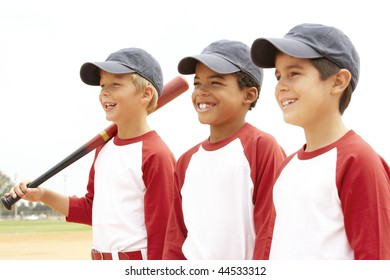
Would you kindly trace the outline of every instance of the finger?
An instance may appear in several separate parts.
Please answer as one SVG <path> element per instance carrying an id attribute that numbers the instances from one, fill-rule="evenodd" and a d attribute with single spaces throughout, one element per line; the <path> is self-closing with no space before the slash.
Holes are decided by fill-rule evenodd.
<path id="1" fill-rule="evenodd" d="M 23 180 L 25 181 L 20 182 L 19 187 L 20 185 L 20 188 L 24 191 L 28 188 L 28 184 L 31 182 L 27 180 Z"/>
<path id="2" fill-rule="evenodd" d="M 25 191 L 26 193 L 27 187 L 22 185 L 24 184 L 23 183 L 19 183 L 19 184 L 14 186 L 14 187 L 10 192 L 13 198 L 16 198 L 16 196 L 22 197 L 21 198 L 25 196 Z"/>

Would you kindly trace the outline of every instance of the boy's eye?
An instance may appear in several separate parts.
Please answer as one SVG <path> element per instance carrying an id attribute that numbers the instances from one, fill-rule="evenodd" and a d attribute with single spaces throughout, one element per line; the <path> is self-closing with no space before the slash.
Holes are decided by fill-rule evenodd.
<path id="1" fill-rule="evenodd" d="M 299 72 L 291 72 L 290 75 L 291 77 L 301 74 Z"/>
<path id="2" fill-rule="evenodd" d="M 117 88 L 121 86 L 119 83 L 114 83 L 110 84 L 101 84 L 100 86 L 102 91 L 103 90 L 114 90 L 112 89 Z"/>

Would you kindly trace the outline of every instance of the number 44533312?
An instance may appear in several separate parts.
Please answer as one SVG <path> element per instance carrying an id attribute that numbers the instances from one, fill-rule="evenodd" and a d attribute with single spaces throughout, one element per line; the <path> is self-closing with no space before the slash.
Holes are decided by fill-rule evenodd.
<path id="1" fill-rule="evenodd" d="M 219 274 L 224 275 L 231 275 L 229 276 L 238 275 L 250 275 L 265 276 L 266 274 L 266 268 L 264 267 L 241 267 L 230 266 L 226 267 L 220 267 L 218 271 Z"/>

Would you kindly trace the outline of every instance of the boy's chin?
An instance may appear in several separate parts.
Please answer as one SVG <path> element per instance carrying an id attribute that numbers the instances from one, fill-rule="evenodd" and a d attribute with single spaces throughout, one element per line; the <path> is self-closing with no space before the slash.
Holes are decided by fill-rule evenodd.
<path id="1" fill-rule="evenodd" d="M 211 125 L 211 122 L 205 118 L 199 116 L 198 119 L 201 124 L 207 125 Z"/>
<path id="2" fill-rule="evenodd" d="M 301 127 L 301 124 L 295 120 L 294 120 L 291 118 L 284 117 L 284 122 L 290 125 L 298 126 Z"/>
<path id="3" fill-rule="evenodd" d="M 116 120 L 116 116 L 117 114 L 115 112 L 111 111 L 105 111 L 105 114 L 106 120 L 110 121 L 114 121 L 115 118 Z"/>

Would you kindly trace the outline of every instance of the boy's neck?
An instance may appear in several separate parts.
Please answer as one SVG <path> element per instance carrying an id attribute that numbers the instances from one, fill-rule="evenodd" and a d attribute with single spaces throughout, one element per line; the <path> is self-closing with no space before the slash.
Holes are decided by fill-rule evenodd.
<path id="1" fill-rule="evenodd" d="M 335 120 L 327 122 L 321 125 L 317 123 L 314 127 L 308 128 L 304 128 L 306 140 L 306 147 L 305 151 L 308 152 L 313 151 L 331 144 L 333 143 L 345 135 L 349 130 L 343 123 L 341 118 Z"/>
<path id="2" fill-rule="evenodd" d="M 241 120 L 243 121 L 232 123 L 234 122 L 225 125 L 223 126 L 210 126 L 210 135 L 209 140 L 212 144 L 213 143 L 226 139 L 231 136 L 238 132 L 245 124 L 246 122 L 245 120 Z"/>
<path id="3" fill-rule="evenodd" d="M 139 122 L 135 120 L 134 121 L 125 123 L 117 124 L 118 129 L 117 136 L 121 139 L 127 139 L 136 137 L 151 131 L 151 129 L 146 121 L 142 122 Z"/>

